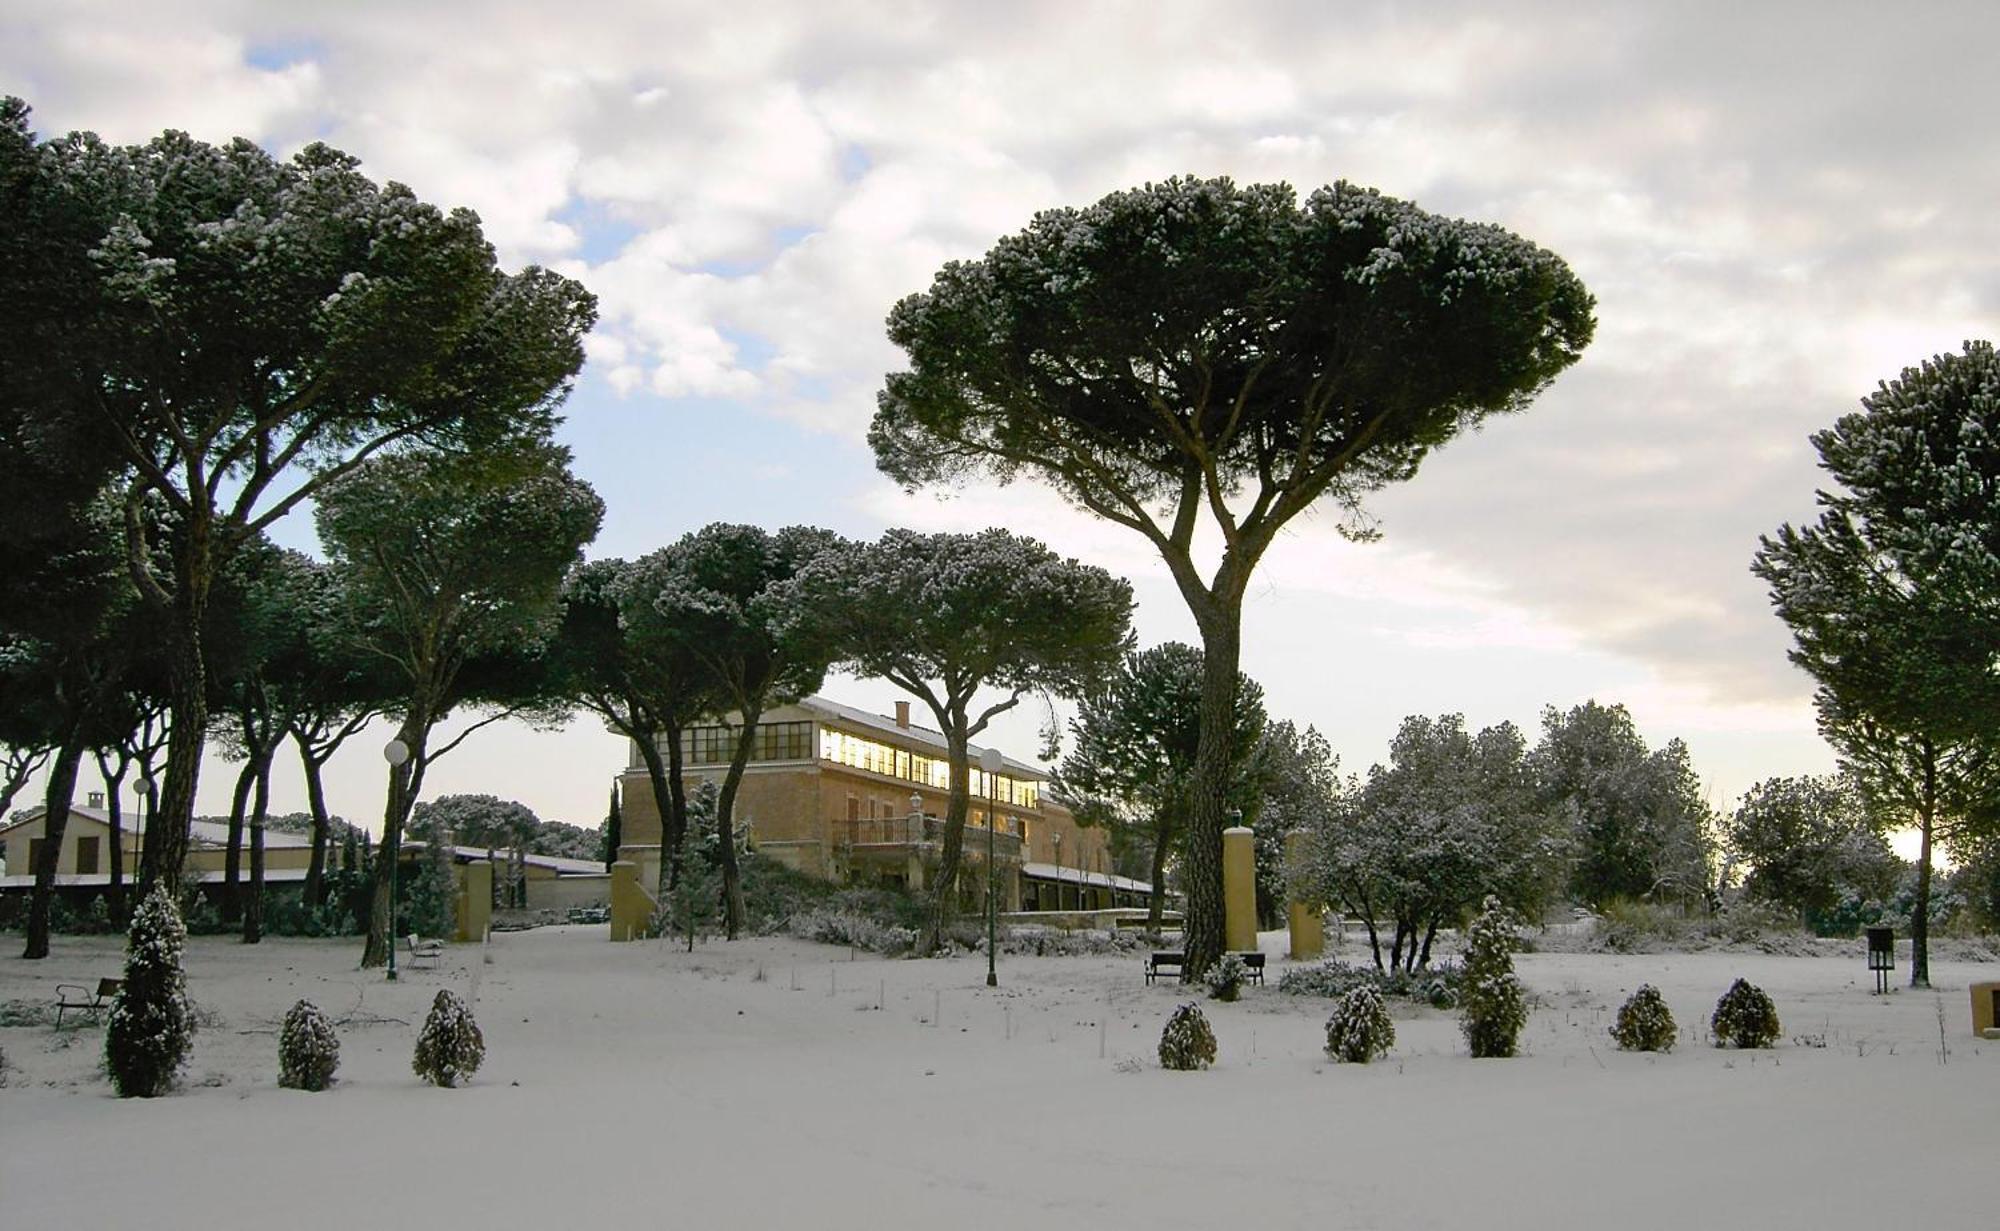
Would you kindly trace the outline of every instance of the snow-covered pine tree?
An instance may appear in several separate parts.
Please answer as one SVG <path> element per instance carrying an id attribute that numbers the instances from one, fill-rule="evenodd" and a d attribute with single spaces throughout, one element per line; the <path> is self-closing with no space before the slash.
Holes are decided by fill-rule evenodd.
<path id="1" fill-rule="evenodd" d="M 484 1055 L 483 1036 L 468 1006 L 446 988 L 438 992 L 422 1030 L 413 1058 L 413 1071 L 431 1084 L 453 1088 L 480 1068 Z"/>
<path id="2" fill-rule="evenodd" d="M 448 831 L 434 825 L 423 834 L 425 847 L 408 894 L 406 910 L 409 929 L 422 937 L 449 938 L 455 934 L 455 892 Z"/>
<path id="3" fill-rule="evenodd" d="M 691 952 L 697 940 L 710 934 L 721 917 L 722 882 L 718 870 L 698 825 L 691 820 L 682 843 L 680 879 L 668 889 L 660 932 L 670 931 L 684 938 L 687 949 Z"/>
<path id="4" fill-rule="evenodd" d="M 339 1061 L 339 1041 L 331 1021 L 311 1001 L 300 999 L 287 1013 L 280 1031 L 280 1087 L 322 1092 L 331 1084 Z"/>
<path id="5" fill-rule="evenodd" d="M 163 886 L 157 885 L 134 913 L 129 931 L 124 979 L 110 1012 L 105 1044 L 105 1066 L 120 1097 L 156 1097 L 169 1092 L 191 1047 L 194 1025 L 186 995 L 183 968 L 186 932 L 180 912 Z"/>
<path id="6" fill-rule="evenodd" d="M 1513 968 L 1512 955 L 1518 941 L 1511 921 L 1495 897 L 1487 896 L 1482 912 L 1467 928 L 1464 983 L 1461 1013 L 1463 1030 L 1474 1058 L 1501 1058 L 1515 1055 L 1518 1036 L 1528 1017 L 1525 992 Z"/>

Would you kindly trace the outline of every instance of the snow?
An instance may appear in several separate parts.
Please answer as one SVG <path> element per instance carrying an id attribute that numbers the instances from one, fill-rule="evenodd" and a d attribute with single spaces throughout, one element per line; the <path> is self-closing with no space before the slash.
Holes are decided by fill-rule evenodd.
<path id="1" fill-rule="evenodd" d="M 1990 1221 L 2000 1090 L 2000 1044 L 1970 1038 L 1966 984 L 2000 977 L 1995 965 L 1936 962 L 1937 991 L 1871 996 L 1863 960 L 1714 952 L 1641 956 L 1521 954 L 1516 967 L 1536 1000 L 1518 1059 L 1471 1061 L 1452 1014 L 1393 1003 L 1398 1044 L 1383 1062 L 1337 1066 L 1322 1053 L 1330 1002 L 1278 993 L 1283 933 L 1264 936 L 1273 978 L 1235 1004 L 1200 1002 L 1220 1041 L 1216 1067 L 1203 1073 L 1163 1072 L 1154 1057 L 1162 1025 L 1189 991 L 1143 982 L 1140 956 L 1002 958 L 999 990 L 984 989 L 984 958 L 892 962 L 780 937 L 705 944 L 691 954 L 661 943 L 607 944 L 601 926 L 505 933 L 392 984 L 354 969 L 357 941 L 191 939 L 188 991 L 206 1015 L 180 1094 L 121 1103 L 96 1071 L 99 1030 L 0 1027 L 8 1080 L 0 1090 L 0 1222 L 171 1228 L 417 1226 L 532 1228 L 675 1226 L 1212 1228 L 1225 1225 L 1488 1228 L 1965 1225 Z M 441 986 L 467 999 L 486 1035 L 486 1063 L 464 1089 L 429 1088 L 409 1072 L 418 1027 Z M 340 1080 L 325 1094 L 279 1089 L 276 1028 L 301 995 L 340 1023 Z M 46 962 L 0 959 L 0 1001 L 50 1002 L 55 983 L 117 973 L 117 939 L 60 937 Z M 1771 993 L 1785 1039 L 1771 1052 L 1720 1051 L 1690 1036 L 1739 975 Z M 1685 1030 L 1666 1055 L 1619 1053 L 1606 1035 L 1619 1005 L 1642 981 L 1658 985 Z M 1938 1063 L 1940 1004 L 1950 1057 Z"/>

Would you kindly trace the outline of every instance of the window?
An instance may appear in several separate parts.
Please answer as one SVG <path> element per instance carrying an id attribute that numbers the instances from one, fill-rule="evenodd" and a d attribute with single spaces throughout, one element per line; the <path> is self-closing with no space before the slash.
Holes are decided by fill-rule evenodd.
<path id="1" fill-rule="evenodd" d="M 85 837 L 80 836 L 77 841 L 76 854 L 76 872 L 80 875 L 95 875 L 99 870 L 99 851 L 101 839 L 95 836 Z"/>
<path id="2" fill-rule="evenodd" d="M 823 728 L 819 732 L 819 755 L 820 759 L 947 792 L 950 786 L 950 768 L 947 758 L 908 751 L 847 732 Z M 995 774 L 990 795 L 998 802 L 1031 809 L 1038 806 L 1039 787 L 1036 782 Z M 989 799 L 988 775 L 976 768 L 970 770 L 969 792 L 974 801 Z M 800 741 L 809 737 L 801 732 Z"/>
<path id="3" fill-rule="evenodd" d="M 750 760 L 754 762 L 808 759 L 811 755 L 811 723 L 806 721 L 759 724 L 754 735 Z M 726 764 L 733 758 L 738 737 L 737 729 L 716 725 L 690 728 L 683 736 L 685 759 L 689 764 L 703 765 Z"/>

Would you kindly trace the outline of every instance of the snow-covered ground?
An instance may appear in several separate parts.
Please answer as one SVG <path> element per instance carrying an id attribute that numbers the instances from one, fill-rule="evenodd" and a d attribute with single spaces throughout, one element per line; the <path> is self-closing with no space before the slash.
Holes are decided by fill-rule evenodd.
<path id="1" fill-rule="evenodd" d="M 403 1228 L 1266 1228 L 1938 1228 L 1990 1224 L 2000 1193 L 2000 1043 L 1970 1038 L 1966 984 L 2000 976 L 1995 965 L 1938 963 L 1931 992 L 1872 997 L 1861 959 L 1733 955 L 1522 955 L 1518 968 L 1539 1000 L 1517 1060 L 1469 1060 L 1451 1014 L 1396 1005 L 1398 1044 L 1386 1063 L 1332 1065 L 1321 1052 L 1328 1002 L 1279 994 L 1252 987 L 1238 1005 L 1203 1003 L 1220 1041 L 1218 1066 L 1200 1074 L 1161 1071 L 1154 1047 L 1183 989 L 1142 984 L 1140 957 L 1003 958 L 999 990 L 984 988 L 984 958 L 888 962 L 782 938 L 710 943 L 690 954 L 656 943 L 611 945 L 600 926 L 502 934 L 392 984 L 354 969 L 355 942 L 193 940 L 189 990 L 212 1020 L 199 1036 L 182 1093 L 152 1102 L 115 1100 L 96 1069 L 99 1030 L 0 1027 L 8 1069 L 0 1097 L 0 1226 Z M 440 986 L 471 998 L 488 1044 L 486 1067 L 462 1090 L 424 1087 L 408 1067 L 419 1023 Z M 277 1088 L 276 1023 L 299 995 L 344 1021 L 339 1085 L 318 1095 Z M 0 1001 L 49 1000 L 56 984 L 118 973 L 116 938 L 60 938 L 47 962 L 0 958 Z M 1716 997 L 1740 974 L 1775 998 L 1787 1040 L 1769 1053 L 1718 1052 L 1700 1037 Z M 1605 1035 L 1618 1003 L 1643 980 L 1660 986 L 1683 1029 L 1683 1044 L 1665 1056 L 1620 1054 Z"/>

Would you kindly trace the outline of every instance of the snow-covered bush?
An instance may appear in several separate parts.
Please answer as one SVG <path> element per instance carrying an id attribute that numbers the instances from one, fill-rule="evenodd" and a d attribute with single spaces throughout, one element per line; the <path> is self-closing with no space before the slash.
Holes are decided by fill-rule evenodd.
<path id="1" fill-rule="evenodd" d="M 1217 1047 L 1215 1037 L 1205 1017 L 1195 1004 L 1189 1003 L 1178 1007 L 1164 1028 L 1159 1047 L 1159 1057 L 1162 1067 L 1169 1070 L 1190 1071 L 1208 1067 L 1215 1059 Z"/>
<path id="2" fill-rule="evenodd" d="M 890 955 L 906 952 L 914 946 L 916 937 L 915 929 L 888 924 L 868 916 L 847 911 L 814 909 L 800 912 L 787 919 L 784 929 L 791 935 L 814 942 L 852 947 L 866 951 Z"/>
<path id="3" fill-rule="evenodd" d="M 483 1036 L 468 1007 L 449 990 L 439 990 L 423 1028 L 413 1057 L 413 1070 L 431 1084 L 454 1087 L 478 1069 L 484 1057 Z"/>
<path id="4" fill-rule="evenodd" d="M 178 908 L 162 888 L 156 887 L 135 911 L 129 929 L 124 980 L 111 1008 L 105 1042 L 105 1066 L 120 1097 L 156 1097 L 170 1091 L 191 1047 L 194 1024 L 186 994 L 183 967 L 186 932 Z"/>
<path id="5" fill-rule="evenodd" d="M 1719 1000 L 1711 1019 L 1711 1027 L 1717 1047 L 1734 1045 L 1739 1048 L 1769 1048 L 1781 1036 L 1781 1026 L 1773 1003 L 1767 993 L 1739 977 Z"/>
<path id="6" fill-rule="evenodd" d="M 1226 954 L 1204 975 L 1204 982 L 1212 999 L 1228 1003 L 1238 1000 L 1248 971 L 1241 959 L 1234 954 Z"/>
<path id="7" fill-rule="evenodd" d="M 1326 1025 L 1326 1052 L 1334 1059 L 1351 1063 L 1365 1063 L 1388 1052 L 1395 1042 L 1394 1026 L 1381 995 L 1372 986 L 1360 986 L 1347 993 L 1337 1004 Z"/>
<path id="8" fill-rule="evenodd" d="M 1287 971 L 1280 978 L 1277 989 L 1284 994 L 1321 996 L 1338 999 L 1358 987 L 1371 986 L 1384 997 L 1398 997 L 1444 1009 L 1456 1007 L 1464 981 L 1464 967 L 1448 960 L 1416 971 L 1385 972 L 1371 967 L 1351 966 L 1336 959 Z"/>
<path id="9" fill-rule="evenodd" d="M 339 1041 L 331 1021 L 311 1002 L 301 998 L 287 1013 L 280 1031 L 280 1068 L 279 1083 L 281 1087 L 321 1092 L 331 1084 L 339 1061 Z"/>
<path id="10" fill-rule="evenodd" d="M 1513 970 L 1514 927 L 1496 898 L 1487 896 L 1482 913 L 1472 921 L 1466 932 L 1465 981 L 1462 997 L 1461 1025 L 1474 1058 L 1497 1058 L 1515 1055 L 1518 1037 L 1528 1015 L 1524 988 Z"/>
<path id="11" fill-rule="evenodd" d="M 1669 1052 L 1676 1040 L 1677 1027 L 1670 1011 L 1658 989 L 1649 984 L 1642 984 L 1620 1008 L 1610 1033 L 1620 1048 L 1625 1050 Z"/>
<path id="12" fill-rule="evenodd" d="M 1002 954 L 1045 956 L 1082 956 L 1130 953 L 1154 947 L 1144 934 L 1130 931 L 1091 929 L 1062 929 L 1039 925 L 1018 925 L 1001 930 L 1001 950 Z"/>

